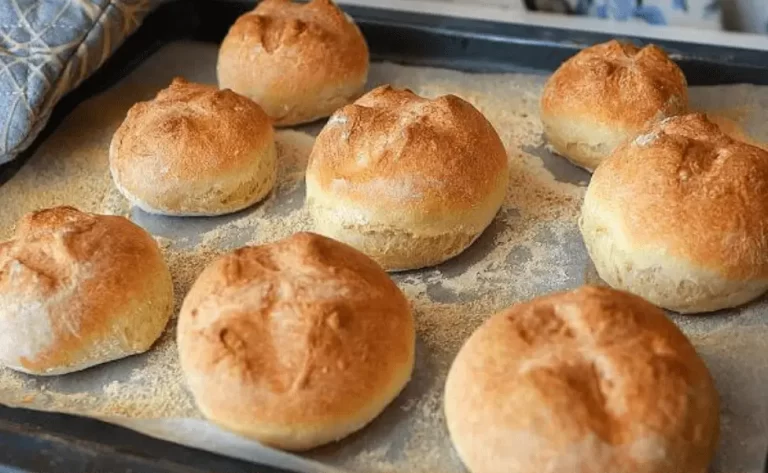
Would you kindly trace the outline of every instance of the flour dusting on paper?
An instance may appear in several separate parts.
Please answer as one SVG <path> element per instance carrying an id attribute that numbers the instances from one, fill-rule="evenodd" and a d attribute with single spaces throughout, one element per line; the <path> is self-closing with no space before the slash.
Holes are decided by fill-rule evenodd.
<path id="1" fill-rule="evenodd" d="M 390 83 L 429 97 L 451 93 L 472 102 L 494 125 L 506 146 L 510 164 L 510 184 L 502 211 L 475 244 L 458 257 L 437 267 L 392 276 L 413 303 L 418 331 L 416 370 L 412 382 L 387 410 L 363 430 L 338 443 L 308 452 L 304 457 L 357 473 L 459 473 L 464 471 L 450 443 L 442 415 L 442 390 L 449 365 L 463 342 L 484 319 L 514 302 L 596 281 L 576 224 L 589 175 L 546 150 L 538 115 L 538 98 L 545 77 L 521 74 L 468 74 L 452 71 L 374 63 L 369 86 Z M 130 207 L 110 182 L 107 158 L 110 137 L 134 102 L 151 98 L 177 74 L 199 82 L 215 83 L 215 45 L 183 42 L 169 45 L 110 90 L 80 105 L 42 146 L 16 176 L 0 187 L 0 240 L 8 238 L 16 221 L 24 213 L 43 207 L 69 203 L 87 211 L 126 215 L 155 235 L 172 269 L 177 296 L 176 309 L 202 268 L 221 253 L 243 245 L 269 242 L 312 227 L 304 206 L 303 175 L 318 125 L 278 132 L 279 183 L 264 203 L 230 216 L 207 218 L 173 218 L 152 216 Z M 185 433 L 172 418 L 201 419 L 186 388 L 176 359 L 175 318 L 151 352 L 74 374 L 50 378 L 34 378 L 0 368 L 0 403 L 124 420 L 138 429 L 163 437 L 173 428 L 173 440 L 184 442 Z M 722 442 L 713 470 L 717 473 L 758 473 L 768 438 L 768 399 L 764 394 L 768 379 L 768 308 L 763 301 L 723 315 L 673 318 L 692 340 L 714 374 L 722 397 Z M 739 124 L 753 138 L 767 143 L 768 88 L 732 86 L 693 88 L 690 95 L 696 109 L 712 111 Z M 285 465 L 272 457 L 263 458 L 211 427 L 206 449 Z M 189 445 L 199 445 L 199 422 L 190 421 Z M 309 467 L 295 466 L 303 471 L 319 471 Z"/>

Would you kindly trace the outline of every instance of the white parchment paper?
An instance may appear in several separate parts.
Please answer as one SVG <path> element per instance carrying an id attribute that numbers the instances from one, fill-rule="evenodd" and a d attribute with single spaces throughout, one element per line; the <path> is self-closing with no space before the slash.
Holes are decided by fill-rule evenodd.
<path id="1" fill-rule="evenodd" d="M 298 456 L 268 449 L 214 427 L 201 418 L 185 388 L 176 358 L 172 323 L 156 347 L 148 353 L 71 375 L 37 379 L 0 368 L 0 403 L 40 410 L 64 412 L 100 418 L 159 438 L 225 455 L 302 472 L 395 472 L 454 473 L 465 472 L 451 446 L 442 417 L 442 388 L 450 363 L 466 337 L 489 315 L 515 302 L 552 291 L 572 288 L 587 282 L 597 282 L 576 226 L 579 206 L 590 175 L 545 150 L 537 115 L 538 95 L 545 76 L 517 74 L 467 74 L 454 71 L 374 63 L 369 86 L 391 83 L 427 96 L 454 93 L 472 102 L 491 120 L 504 141 L 510 157 L 511 179 L 509 194 L 497 219 L 478 241 L 462 255 L 438 267 L 393 276 L 414 305 L 418 333 L 417 362 L 413 379 L 399 398 L 365 429 L 337 443 Z M 178 74 L 194 81 L 215 83 L 216 46 L 182 41 L 167 46 L 113 88 L 79 107 L 14 178 L 0 188 L 0 239 L 10 236 L 9 221 L 34 208 L 70 203 L 89 211 L 124 213 L 158 237 L 166 250 L 179 290 L 184 290 L 215 253 L 239 246 L 274 240 L 309 227 L 302 209 L 304 192 L 300 173 L 319 125 L 278 132 L 281 166 L 280 185 L 266 203 L 229 217 L 184 219 L 156 217 L 128 208 L 111 183 L 106 163 L 109 139 L 133 102 L 148 99 Z M 722 439 L 712 470 L 716 473 L 761 473 L 768 444 L 768 305 L 761 301 L 736 310 L 696 318 L 670 315 L 691 339 L 715 376 L 722 401 Z M 756 139 L 768 143 L 768 128 L 765 124 L 768 88 L 745 85 L 692 88 L 692 106 L 724 116 Z"/>

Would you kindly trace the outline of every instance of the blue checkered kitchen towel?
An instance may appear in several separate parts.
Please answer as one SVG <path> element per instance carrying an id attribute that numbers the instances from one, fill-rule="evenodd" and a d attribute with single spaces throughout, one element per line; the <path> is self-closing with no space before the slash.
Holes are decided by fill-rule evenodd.
<path id="1" fill-rule="evenodd" d="M 75 87 L 100 66 L 128 35 L 134 31 L 158 0 L 0 0 L 0 111 L 0 164 L 11 160 L 31 143 L 44 126 L 54 106 L 62 96 Z"/>

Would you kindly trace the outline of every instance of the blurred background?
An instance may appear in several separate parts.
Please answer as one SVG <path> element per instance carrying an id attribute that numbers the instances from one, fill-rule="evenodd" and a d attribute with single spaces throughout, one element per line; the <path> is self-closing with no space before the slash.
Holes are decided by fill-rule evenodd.
<path id="1" fill-rule="evenodd" d="M 615 21 L 642 22 L 648 24 L 678 26 L 768 34 L 768 0 L 457 0 L 456 3 L 468 2 L 485 4 L 514 9 L 522 7 L 530 11 L 539 11 L 600 18 Z"/>

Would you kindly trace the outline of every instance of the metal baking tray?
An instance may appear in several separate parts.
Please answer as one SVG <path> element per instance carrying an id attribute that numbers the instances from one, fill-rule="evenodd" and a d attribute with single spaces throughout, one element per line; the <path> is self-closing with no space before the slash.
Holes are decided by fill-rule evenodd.
<path id="1" fill-rule="evenodd" d="M 429 14 L 417 14 L 350 6 L 345 8 L 358 22 L 370 46 L 373 60 L 448 68 L 476 72 L 530 72 L 545 73 L 553 70 L 564 60 L 585 46 L 611 39 L 610 35 L 525 25 L 452 18 Z M 254 465 L 148 438 L 126 429 L 88 419 L 65 415 L 44 413 L 0 406 L 0 473 L 22 471 L 49 472 L 205 472 L 214 471 L 222 473 L 254 471 Z M 192 39 L 213 42 L 220 41 L 236 17 L 253 7 L 253 1 L 225 0 L 178 0 L 164 5 L 151 15 L 137 33 L 129 39 L 97 73 L 64 98 L 55 109 L 49 124 L 30 149 L 15 161 L 0 167 L 0 185 L 9 179 L 70 111 L 82 101 L 108 88 L 163 45 L 179 39 Z M 691 85 L 707 85 L 741 83 L 768 85 L 768 52 L 670 41 L 653 41 L 669 51 L 684 71 Z M 258 467 L 258 471 L 268 473 L 282 471 L 272 468 Z M 650 40 L 628 37 L 639 44 Z"/>

